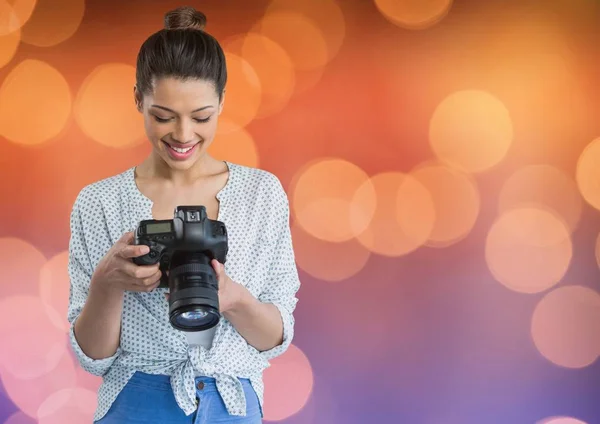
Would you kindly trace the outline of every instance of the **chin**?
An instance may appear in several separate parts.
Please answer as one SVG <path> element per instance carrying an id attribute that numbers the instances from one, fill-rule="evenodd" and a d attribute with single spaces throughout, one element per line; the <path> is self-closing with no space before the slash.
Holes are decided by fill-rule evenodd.
<path id="1" fill-rule="evenodd" d="M 200 160 L 204 155 L 204 151 L 200 150 L 194 153 L 189 159 L 183 160 L 177 160 L 171 157 L 168 151 L 160 149 L 160 156 L 163 160 L 171 169 L 183 171 L 189 169 Z"/>

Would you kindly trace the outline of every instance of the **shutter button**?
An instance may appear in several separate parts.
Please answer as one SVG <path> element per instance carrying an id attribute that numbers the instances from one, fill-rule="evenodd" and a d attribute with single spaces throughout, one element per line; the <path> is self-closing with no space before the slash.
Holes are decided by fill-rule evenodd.
<path id="1" fill-rule="evenodd" d="M 197 388 L 198 390 L 202 390 L 204 387 L 204 382 L 200 381 L 197 384 Z"/>

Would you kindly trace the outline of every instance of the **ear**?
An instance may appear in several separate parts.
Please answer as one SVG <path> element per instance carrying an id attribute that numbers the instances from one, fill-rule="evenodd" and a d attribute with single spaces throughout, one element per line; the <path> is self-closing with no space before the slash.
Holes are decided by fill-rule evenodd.
<path id="1" fill-rule="evenodd" d="M 222 113 L 224 105 L 226 90 L 227 89 L 223 89 L 223 90 L 220 103 L 219 106 L 218 114 L 220 115 Z"/>
<path id="2" fill-rule="evenodd" d="M 134 94 L 134 100 L 136 105 L 136 109 L 141 113 L 143 112 L 143 97 L 142 93 L 138 90 L 136 85 L 135 84 L 133 88 Z"/>

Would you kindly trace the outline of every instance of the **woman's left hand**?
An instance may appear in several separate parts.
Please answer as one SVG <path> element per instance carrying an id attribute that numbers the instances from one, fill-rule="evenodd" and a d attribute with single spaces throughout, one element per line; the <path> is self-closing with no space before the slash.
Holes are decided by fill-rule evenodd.
<path id="1" fill-rule="evenodd" d="M 229 277 L 225 272 L 224 265 L 215 259 L 212 259 L 211 263 L 218 279 L 218 287 L 219 307 L 221 314 L 228 311 L 239 301 L 239 290 L 240 286 Z"/>

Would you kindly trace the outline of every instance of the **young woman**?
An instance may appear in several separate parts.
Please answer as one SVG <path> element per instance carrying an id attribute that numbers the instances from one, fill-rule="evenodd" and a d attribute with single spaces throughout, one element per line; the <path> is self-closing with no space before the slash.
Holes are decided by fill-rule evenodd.
<path id="1" fill-rule="evenodd" d="M 69 272 L 71 283 L 68 319 L 71 323 L 70 340 L 84 370 L 103 377 L 95 419 L 98 423 L 262 423 L 263 373 L 269 360 L 283 353 L 293 338 L 296 295 L 300 285 L 291 242 L 288 199 L 278 179 L 266 171 L 216 160 L 206 153 L 215 136 L 219 116 L 224 106 L 227 75 L 224 54 L 218 42 L 204 31 L 206 17 L 192 8 L 178 8 L 165 15 L 165 28 L 150 36 L 141 47 L 138 57 L 134 97 L 138 109 L 143 115 L 147 137 L 153 148 L 151 154 L 141 163 L 122 173 L 84 187 L 77 198 L 72 210 Z M 132 259 L 148 252 L 147 247 L 134 244 L 133 232 L 140 221 L 150 219 L 172 219 L 174 208 L 181 205 L 203 205 L 209 218 L 224 222 L 227 228 L 229 249 L 225 266 L 215 260 L 211 263 L 218 279 L 218 296 L 221 318 L 217 326 L 201 332 L 185 332 L 175 329 L 169 322 L 167 289 L 158 288 L 161 272 L 158 265 L 136 265 Z"/>

